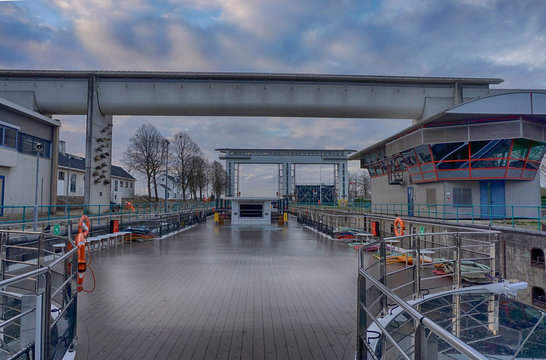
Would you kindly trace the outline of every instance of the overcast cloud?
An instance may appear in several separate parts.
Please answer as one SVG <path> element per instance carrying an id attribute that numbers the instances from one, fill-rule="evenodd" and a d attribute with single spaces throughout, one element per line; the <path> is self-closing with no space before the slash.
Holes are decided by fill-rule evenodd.
<path id="1" fill-rule="evenodd" d="M 511 88 L 545 88 L 546 68 L 546 14 L 544 1 L 482 0 L 370 0 L 308 0 L 185 0 L 152 1 L 138 0 L 28 0 L 24 1 L 0 1 L 0 68 L 13 69 L 151 70 L 333 73 L 350 74 L 480 77 L 500 77 L 506 81 L 498 87 Z M 239 118 L 145 117 L 115 117 L 113 161 L 118 164 L 133 129 L 143 123 L 153 122 L 166 137 L 180 130 L 188 132 L 210 159 L 217 159 L 213 149 L 220 147 L 277 147 L 361 149 L 408 126 L 408 120 Z M 84 118 L 64 116 L 61 138 L 67 141 L 69 152 L 83 154 Z M 274 177 L 271 167 L 245 169 L 246 189 L 252 195 L 263 184 L 268 193 L 274 192 Z M 303 182 L 311 182 L 330 170 L 314 169 L 301 176 Z"/>

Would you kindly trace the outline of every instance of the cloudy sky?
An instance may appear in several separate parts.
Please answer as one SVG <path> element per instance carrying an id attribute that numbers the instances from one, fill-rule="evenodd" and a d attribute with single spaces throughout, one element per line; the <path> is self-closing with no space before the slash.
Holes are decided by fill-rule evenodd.
<path id="1" fill-rule="evenodd" d="M 545 88 L 546 70 L 546 3 L 542 0 L 328 0 L 49 0 L 10 1 L 0 0 L 0 69 L 135 70 L 270 72 L 473 77 L 499 77 L 505 80 L 498 88 Z M 214 147 L 259 147 L 346 148 L 359 150 L 410 125 L 410 120 L 249 118 L 145 117 L 116 117 L 114 123 L 114 163 L 119 163 L 132 131 L 142 123 L 153 122 L 166 137 L 185 130 L 197 142 L 209 159 L 217 159 Z M 271 166 L 244 167 L 244 190 L 247 195 L 275 193 L 275 168 Z M 61 135 L 71 153 L 84 154 L 84 118 L 64 116 Z M 302 183 L 332 182 L 332 169 L 325 167 L 301 169 L 296 178 Z"/>

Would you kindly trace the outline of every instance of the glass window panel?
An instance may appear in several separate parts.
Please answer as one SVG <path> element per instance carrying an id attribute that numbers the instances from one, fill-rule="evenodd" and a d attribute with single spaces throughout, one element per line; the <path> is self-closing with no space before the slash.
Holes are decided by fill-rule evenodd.
<path id="1" fill-rule="evenodd" d="M 510 160 L 509 167 L 514 168 L 522 168 L 524 167 L 525 161 L 523 160 Z"/>
<path id="2" fill-rule="evenodd" d="M 4 126 L 1 126 L 0 124 L 0 146 L 3 146 L 4 145 L 3 140 L 3 138 Z"/>
<path id="3" fill-rule="evenodd" d="M 429 164 L 425 164 L 421 165 L 421 171 L 424 172 L 431 171 L 435 170 L 434 165 L 433 163 L 427 163 Z"/>
<path id="4" fill-rule="evenodd" d="M 463 205 L 472 205 L 472 190 L 469 188 L 453 188 L 453 204 L 454 206 Z"/>
<path id="5" fill-rule="evenodd" d="M 436 174 L 433 170 L 433 172 L 427 172 L 422 174 L 424 179 L 427 180 L 436 180 Z"/>
<path id="6" fill-rule="evenodd" d="M 546 144 L 545 144 L 538 142 L 533 141 L 530 150 L 528 158 L 528 160 L 540 161 L 542 159 L 544 151 Z"/>
<path id="7" fill-rule="evenodd" d="M 410 167 L 408 170 L 410 174 L 420 173 L 419 172 L 421 171 L 418 166 L 414 166 L 416 167 Z"/>
<path id="8" fill-rule="evenodd" d="M 540 166 L 540 162 L 527 161 L 526 166 L 525 164 L 525 169 L 538 170 L 539 166 Z"/>
<path id="9" fill-rule="evenodd" d="M 12 148 L 16 148 L 17 132 L 17 130 L 9 127 L 4 127 L 4 146 Z M 0 132 L 0 137 L 1 135 L 1 130 Z"/>
<path id="10" fill-rule="evenodd" d="M 458 142 L 459 143 L 454 143 L 436 144 L 431 146 L 435 161 L 450 160 L 464 160 L 468 159 L 468 143 Z"/>
<path id="11" fill-rule="evenodd" d="M 411 175 L 412 181 L 415 182 L 423 181 L 423 175 L 421 174 L 414 174 L 416 175 Z"/>
<path id="12" fill-rule="evenodd" d="M 463 169 L 461 170 L 454 170 L 438 171 L 438 178 L 441 179 L 465 179 L 469 178 L 469 170 L 467 169 Z"/>
<path id="13" fill-rule="evenodd" d="M 455 162 L 445 162 L 437 163 L 437 167 L 439 170 L 452 169 L 464 169 L 468 168 L 468 161 L 457 161 Z"/>
<path id="14" fill-rule="evenodd" d="M 70 183 L 70 192 L 76 192 L 76 174 L 71 174 Z"/>
<path id="15" fill-rule="evenodd" d="M 386 160 L 382 160 L 380 163 L 381 169 L 382 167 L 383 174 L 387 174 L 389 173 L 389 169 L 387 163 L 387 161 Z"/>
<path id="16" fill-rule="evenodd" d="M 506 167 L 507 161 L 506 159 L 494 159 L 492 160 L 488 160 L 472 161 L 472 165 L 471 163 L 472 168 L 491 168 L 502 167 Z"/>
<path id="17" fill-rule="evenodd" d="M 415 148 L 416 155 L 418 160 L 420 164 L 431 162 L 432 160 L 430 153 L 430 150 L 428 145 L 419 145 L 419 146 Z"/>
<path id="18" fill-rule="evenodd" d="M 514 141 L 512 150 L 510 158 L 520 159 L 524 159 L 526 158 L 529 151 L 529 148 L 531 144 L 531 141 L 526 139 L 515 139 Z"/>
<path id="19" fill-rule="evenodd" d="M 378 176 L 383 175 L 383 173 L 380 163 L 376 163 L 372 166 L 374 166 L 376 173 Z"/>
<path id="20" fill-rule="evenodd" d="M 395 160 L 397 167 L 398 170 L 406 170 L 406 164 L 403 157 L 401 156 L 397 156 Z"/>
<path id="21" fill-rule="evenodd" d="M 512 141 L 513 140 L 492 140 L 490 141 L 478 141 L 470 143 L 471 152 L 471 156 L 473 159 L 482 158 L 480 159 L 493 158 L 504 158 L 508 157 Z"/>
<path id="22" fill-rule="evenodd" d="M 34 153 L 33 152 L 33 138 L 26 134 L 20 133 L 19 136 L 19 151 L 23 153 L 30 154 Z"/>
<path id="23" fill-rule="evenodd" d="M 368 171 L 371 177 L 372 175 L 372 177 L 376 176 L 376 174 L 375 170 L 371 165 L 369 168 L 368 166 Z"/>
<path id="24" fill-rule="evenodd" d="M 408 166 L 412 166 L 417 165 L 417 159 L 413 150 L 414 149 L 403 152 L 402 154 L 408 165 Z"/>

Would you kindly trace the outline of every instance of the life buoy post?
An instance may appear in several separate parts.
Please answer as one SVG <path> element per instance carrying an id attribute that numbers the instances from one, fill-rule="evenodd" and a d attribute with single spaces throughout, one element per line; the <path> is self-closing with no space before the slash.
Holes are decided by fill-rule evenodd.
<path id="1" fill-rule="evenodd" d="M 402 236 L 404 235 L 405 225 L 404 221 L 399 217 L 397 217 L 394 222 L 394 232 L 396 236 Z"/>
<path id="2" fill-rule="evenodd" d="M 84 214 L 80 219 L 78 223 L 78 233 L 76 236 L 75 243 L 76 243 L 78 258 L 78 266 L 77 291 L 80 292 L 83 290 L 83 286 L 84 274 L 87 269 L 87 264 L 85 251 L 86 241 L 86 236 L 88 235 L 90 228 L 90 222 L 89 218 Z"/>

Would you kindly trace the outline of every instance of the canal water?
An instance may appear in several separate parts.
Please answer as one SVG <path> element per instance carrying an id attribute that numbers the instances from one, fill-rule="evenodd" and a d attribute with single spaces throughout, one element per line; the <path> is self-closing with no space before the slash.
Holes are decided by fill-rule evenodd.
<path id="1" fill-rule="evenodd" d="M 80 293 L 78 300 L 78 332 L 79 342 L 77 359 L 354 359 L 356 318 L 357 252 L 343 243 L 327 239 L 301 226 L 291 217 L 287 227 L 268 226 L 251 228 L 217 225 L 210 221 L 166 239 L 129 244 L 93 252 L 91 262 L 97 285 L 93 293 Z M 88 270 L 84 285 L 88 289 L 92 288 L 93 279 Z"/>

